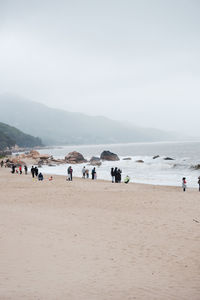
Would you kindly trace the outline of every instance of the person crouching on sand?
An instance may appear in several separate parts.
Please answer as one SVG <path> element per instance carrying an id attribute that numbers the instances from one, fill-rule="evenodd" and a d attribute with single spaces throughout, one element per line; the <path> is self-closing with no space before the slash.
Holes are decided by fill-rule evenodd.
<path id="1" fill-rule="evenodd" d="M 187 184 L 186 179 L 184 176 L 182 179 L 182 186 L 184 193 L 186 190 L 186 182 Z"/>
<path id="2" fill-rule="evenodd" d="M 38 180 L 41 181 L 43 181 L 43 174 L 40 172 L 38 176 Z"/>
<path id="3" fill-rule="evenodd" d="M 130 181 L 130 177 L 127 175 L 124 180 L 124 184 L 125 182 L 126 184 Z"/>

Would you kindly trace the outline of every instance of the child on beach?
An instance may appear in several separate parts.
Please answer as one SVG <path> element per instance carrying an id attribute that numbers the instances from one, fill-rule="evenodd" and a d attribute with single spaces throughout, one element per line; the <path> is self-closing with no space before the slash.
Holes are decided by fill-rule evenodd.
<path id="1" fill-rule="evenodd" d="M 182 179 L 182 186 L 184 193 L 186 190 L 186 178 L 184 176 Z"/>

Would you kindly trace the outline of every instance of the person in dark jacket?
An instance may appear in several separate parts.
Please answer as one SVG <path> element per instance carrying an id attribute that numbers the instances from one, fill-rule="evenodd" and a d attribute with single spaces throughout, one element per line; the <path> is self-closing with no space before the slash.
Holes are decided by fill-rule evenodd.
<path id="1" fill-rule="evenodd" d="M 68 169 L 68 180 L 71 181 L 72 181 L 72 178 L 73 170 L 71 166 L 69 166 Z"/>
<path id="2" fill-rule="evenodd" d="M 32 165 L 31 170 L 32 178 L 34 178 L 35 173 L 35 169 Z"/>
<path id="3" fill-rule="evenodd" d="M 36 167 L 34 169 L 35 175 L 37 178 L 38 174 L 38 168 Z"/>
<path id="4" fill-rule="evenodd" d="M 27 173 L 28 169 L 26 165 L 24 167 L 25 173 L 27 176 Z"/>
<path id="5" fill-rule="evenodd" d="M 198 179 L 199 191 L 200 193 L 200 177 L 199 175 Z"/>
<path id="6" fill-rule="evenodd" d="M 43 174 L 40 172 L 38 176 L 38 180 L 41 181 L 43 180 Z"/>
<path id="7" fill-rule="evenodd" d="M 96 179 L 96 171 L 95 166 L 92 170 L 92 180 Z"/>
<path id="8" fill-rule="evenodd" d="M 12 168 L 12 169 L 11 173 L 14 174 L 15 173 L 15 169 L 16 167 L 13 163 Z"/>
<path id="9" fill-rule="evenodd" d="M 115 167 L 114 172 L 115 183 L 117 183 L 117 171 L 118 171 L 117 167 Z"/>
<path id="10" fill-rule="evenodd" d="M 114 183 L 115 179 L 115 175 L 114 168 L 111 168 L 111 173 L 112 183 Z"/>

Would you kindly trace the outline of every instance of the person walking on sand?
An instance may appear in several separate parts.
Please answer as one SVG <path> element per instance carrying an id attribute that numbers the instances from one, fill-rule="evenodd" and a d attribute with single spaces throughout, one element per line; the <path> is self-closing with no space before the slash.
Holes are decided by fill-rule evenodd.
<path id="1" fill-rule="evenodd" d="M 4 163 L 3 159 L 1 162 L 1 167 L 3 167 Z"/>
<path id="2" fill-rule="evenodd" d="M 200 177 L 199 175 L 198 179 L 199 191 L 200 193 Z"/>
<path id="3" fill-rule="evenodd" d="M 186 190 L 186 182 L 187 184 L 186 179 L 184 176 L 182 179 L 182 186 L 184 193 Z"/>

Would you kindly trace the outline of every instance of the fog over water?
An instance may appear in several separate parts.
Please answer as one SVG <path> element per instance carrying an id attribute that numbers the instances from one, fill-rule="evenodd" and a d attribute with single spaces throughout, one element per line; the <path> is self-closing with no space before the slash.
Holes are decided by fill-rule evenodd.
<path id="1" fill-rule="evenodd" d="M 0 93 L 11 93 L 58 108 L 86 113 L 92 115 L 103 115 L 114 119 L 126 121 L 142 126 L 179 131 L 188 135 L 199 136 L 200 87 L 200 21 L 199 16 L 200 2 L 195 0 L 188 1 L 184 0 L 167 1 L 159 0 L 91 1 L 87 0 L 63 1 L 54 1 L 0 0 Z"/>

